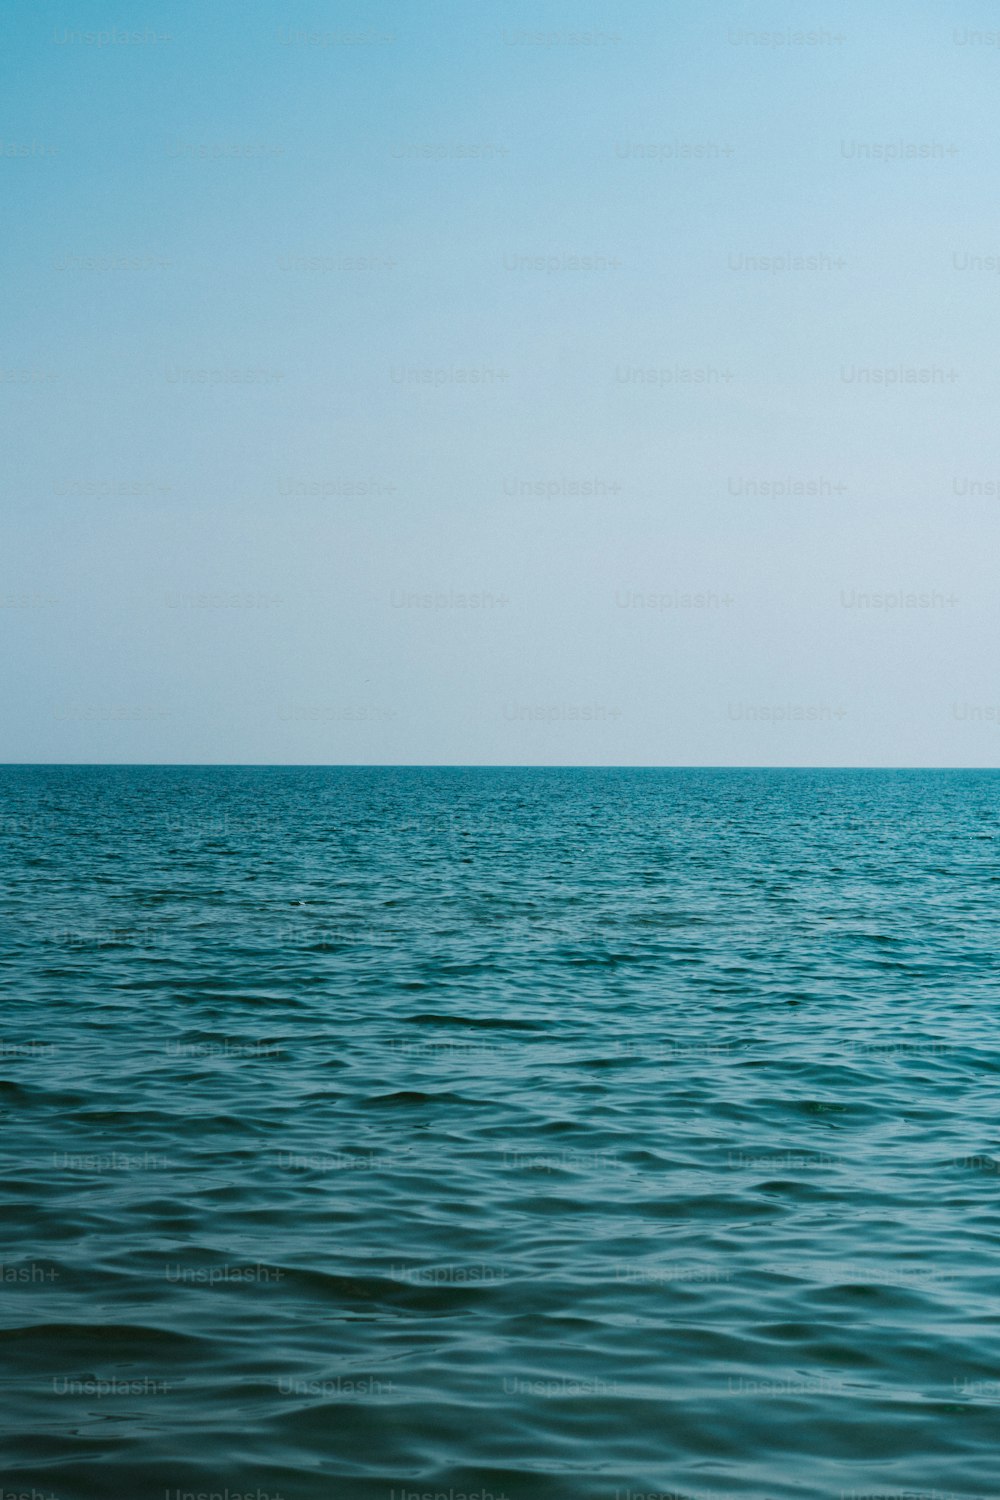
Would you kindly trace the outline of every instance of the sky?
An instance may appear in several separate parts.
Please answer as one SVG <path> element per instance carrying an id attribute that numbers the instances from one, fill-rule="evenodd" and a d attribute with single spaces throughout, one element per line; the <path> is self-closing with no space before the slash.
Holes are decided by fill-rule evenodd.
<path id="1" fill-rule="evenodd" d="M 0 762 L 995 766 L 1000 735 L 997 360 L 1000 236 L 996 213 L 1000 26 L 987 4 L 844 0 L 780 5 L 694 0 L 307 3 L 8 0 L 0 15 L 0 200 L 2 507 L 0 534 Z"/>

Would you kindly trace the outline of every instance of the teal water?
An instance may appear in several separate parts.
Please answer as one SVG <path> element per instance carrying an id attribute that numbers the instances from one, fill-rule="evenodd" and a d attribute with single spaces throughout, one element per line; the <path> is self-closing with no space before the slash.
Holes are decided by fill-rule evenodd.
<path id="1" fill-rule="evenodd" d="M 2 902 L 0 1389 L 0 1496 L 31 1489 L 59 1500 L 173 1500 L 193 1492 L 304 1500 L 407 1500 L 414 1495 L 550 1500 L 1000 1495 L 998 956 L 1000 946 L 1000 775 L 984 772 L 0 767 Z"/>

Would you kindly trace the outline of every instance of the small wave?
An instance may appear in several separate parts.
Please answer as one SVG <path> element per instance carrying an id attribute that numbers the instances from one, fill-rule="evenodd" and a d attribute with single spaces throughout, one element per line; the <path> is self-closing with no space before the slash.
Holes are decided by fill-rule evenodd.
<path id="1" fill-rule="evenodd" d="M 516 1030 L 543 1032 L 550 1029 L 542 1023 L 518 1018 L 500 1017 L 477 1017 L 455 1016 L 439 1013 L 422 1013 L 402 1018 L 406 1024 L 453 1026 L 467 1028 Z"/>

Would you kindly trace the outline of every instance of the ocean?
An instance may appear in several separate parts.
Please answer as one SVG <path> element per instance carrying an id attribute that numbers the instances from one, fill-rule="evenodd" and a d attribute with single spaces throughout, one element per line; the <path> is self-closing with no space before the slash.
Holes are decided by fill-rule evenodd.
<path id="1" fill-rule="evenodd" d="M 1000 774 L 980 771 L 12 766 L 0 769 L 2 1194 L 0 1500 L 181 1500 L 192 1495 L 279 1500 L 736 1500 L 982 1497 L 1000 1495 L 998 971 L 1000 944 Z"/>

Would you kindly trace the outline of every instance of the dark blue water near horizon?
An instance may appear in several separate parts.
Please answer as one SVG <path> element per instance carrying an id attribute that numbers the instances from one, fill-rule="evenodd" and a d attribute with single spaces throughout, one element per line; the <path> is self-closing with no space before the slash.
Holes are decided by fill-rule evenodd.
<path id="1" fill-rule="evenodd" d="M 1000 1067 L 1000 774 L 988 771 L 0 766 L 0 1214 L 0 1500 L 27 1491 L 58 1500 L 177 1500 L 192 1493 L 289 1499 L 675 1500 L 1000 1496 Z"/>

